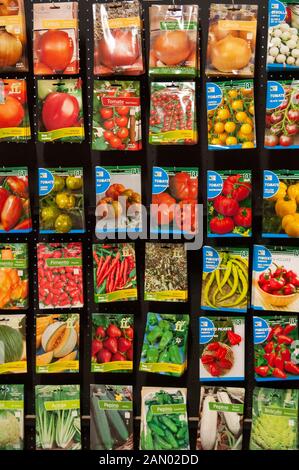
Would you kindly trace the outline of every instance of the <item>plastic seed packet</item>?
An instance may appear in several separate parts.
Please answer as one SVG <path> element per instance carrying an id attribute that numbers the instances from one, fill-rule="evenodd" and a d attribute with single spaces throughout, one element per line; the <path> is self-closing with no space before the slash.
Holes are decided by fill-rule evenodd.
<path id="1" fill-rule="evenodd" d="M 104 244 L 93 244 L 93 263 L 94 285 L 94 299 L 95 303 L 119 301 L 132 300 L 137 300 L 137 283 L 136 266 L 135 249 L 134 244 L 128 243 L 108 243 Z"/>
<path id="2" fill-rule="evenodd" d="M 264 170 L 263 195 L 263 208 L 262 231 L 262 237 L 281 238 L 295 238 L 299 237 L 299 215 L 298 211 L 299 197 L 299 171 L 293 170 L 275 170 L 277 171 Z"/>
<path id="3" fill-rule="evenodd" d="M 83 167 L 66 168 L 57 167 L 59 168 L 39 168 L 39 231 L 44 234 L 51 233 L 81 233 L 85 232 L 84 208 Z"/>
<path id="4" fill-rule="evenodd" d="M 15 142 L 19 143 L 28 141 L 31 137 L 31 131 L 28 111 L 27 94 L 27 87 L 25 79 L 0 79 L 0 142 Z M 1 29 L 0 31 L 0 51 L 1 49 Z M 1 22 L 1 15 L 0 17 L 0 24 Z"/>
<path id="5" fill-rule="evenodd" d="M 120 451 L 133 450 L 133 390 L 131 385 L 90 385 L 90 414 L 91 418 L 90 429 L 90 450 L 116 450 Z"/>
<path id="6" fill-rule="evenodd" d="M 142 228 L 141 193 L 141 166 L 110 166 L 102 167 L 98 166 L 95 168 L 96 184 L 96 208 L 95 212 L 96 220 L 96 225 L 95 229 L 96 233 L 102 234 L 108 232 L 141 232 Z"/>
<path id="7" fill-rule="evenodd" d="M 203 246 L 203 273 L 202 284 L 201 307 L 203 310 L 237 312 L 247 312 L 248 302 L 248 292 L 249 286 L 248 275 L 249 253 L 248 248 L 221 248 L 219 247 Z"/>
<path id="8" fill-rule="evenodd" d="M 197 435 L 196 450 L 218 450 L 222 451 L 233 450 L 242 450 L 243 432 L 244 410 L 245 388 L 223 387 L 208 387 L 200 387 L 199 423 Z"/>
<path id="9" fill-rule="evenodd" d="M 276 316 L 265 316 L 259 317 L 257 316 L 253 318 L 253 329 L 255 369 L 255 379 L 258 381 L 273 381 L 298 380 L 299 376 L 298 358 L 296 352 L 296 345 L 298 342 L 298 321 L 297 317 Z"/>
<path id="10" fill-rule="evenodd" d="M 256 387 L 253 392 L 252 411 L 252 423 L 249 447 L 250 450 L 279 450 L 298 450 L 298 390 L 294 389 L 286 389 L 264 388 Z"/>
<path id="11" fill-rule="evenodd" d="M 72 242 L 68 243 L 37 243 L 38 270 L 38 294 L 39 308 L 44 309 L 67 308 L 81 308 L 84 302 L 83 295 L 82 260 L 82 242 Z"/>
<path id="12" fill-rule="evenodd" d="M 208 150 L 252 149 L 256 147 L 255 125 L 254 114 L 254 99 L 253 80 L 246 81 L 232 81 L 212 83 L 207 81 L 206 88 L 207 95 L 208 141 Z"/>
<path id="13" fill-rule="evenodd" d="M 151 5 L 149 9 L 150 33 L 149 72 L 150 75 L 159 76 L 172 75 L 195 77 L 197 73 L 198 35 L 198 5 L 172 5 Z"/>
<path id="14" fill-rule="evenodd" d="M 34 75 L 50 75 L 57 74 L 62 75 L 79 74 L 79 40 L 78 17 L 78 2 L 64 2 L 54 3 L 50 2 L 41 4 L 33 3 L 33 49 L 34 71 Z"/>
<path id="15" fill-rule="evenodd" d="M 252 289 L 252 308 L 255 310 L 261 310 L 281 312 L 292 312 L 297 313 L 299 308 L 299 284 L 298 261 L 299 251 L 297 247 L 281 246 L 270 246 L 254 245 L 253 258 Z"/>
<path id="16" fill-rule="evenodd" d="M 149 128 L 149 143 L 155 145 L 192 145 L 196 144 L 198 139 L 195 108 L 195 83 L 191 82 L 151 82 L 151 89 L 150 113 Z"/>
<path id="17" fill-rule="evenodd" d="M 184 244 L 160 243 L 146 243 L 145 250 L 145 277 L 144 300 L 149 301 L 184 302 L 188 301 L 188 287 L 187 264 L 187 256 Z"/>
<path id="18" fill-rule="evenodd" d="M 0 170 L 0 233 L 28 233 L 32 231 L 32 223 L 28 181 L 28 167 L 2 167 Z"/>
<path id="19" fill-rule="evenodd" d="M 79 372 L 79 335 L 80 325 L 79 314 L 66 314 L 38 314 L 35 321 L 36 335 L 36 373 L 52 373 Z"/>
<path id="20" fill-rule="evenodd" d="M 258 5 L 249 5 L 221 4 L 211 3 L 210 10 L 206 72 L 206 76 L 254 77 L 255 58 Z"/>
<path id="21" fill-rule="evenodd" d="M 0 408 L 1 412 L 0 427 L 0 450 L 22 450 L 24 446 L 24 384 L 0 384 Z"/>
<path id="22" fill-rule="evenodd" d="M 23 310 L 28 308 L 28 280 L 29 276 L 28 269 L 28 247 L 26 243 L 14 243 L 10 244 L 0 244 L 0 309 L 11 310 Z"/>
<path id="23" fill-rule="evenodd" d="M 123 314 L 98 314 L 92 314 L 92 332 L 91 355 L 91 372 L 133 372 L 133 339 L 134 335 L 133 322 L 133 315 Z"/>
<path id="24" fill-rule="evenodd" d="M 93 103 L 93 126 L 92 149 L 102 151 L 109 150 L 123 150 L 134 151 L 141 150 L 142 146 L 141 112 L 140 93 L 140 82 L 136 81 L 106 81 L 94 80 Z"/>
<path id="25" fill-rule="evenodd" d="M 0 7 L 0 72 L 28 72 L 27 47 L 26 26 L 24 4 L 24 0 L 16 0 L 10 1 L 6 0 L 2 0 Z"/>
<path id="26" fill-rule="evenodd" d="M 38 131 L 37 140 L 44 143 L 51 142 L 74 142 L 81 143 L 84 139 L 84 123 L 82 99 L 82 82 L 80 78 L 77 79 L 65 79 L 47 80 L 37 79 L 38 101 Z"/>
<path id="27" fill-rule="evenodd" d="M 268 5 L 268 31 L 267 62 L 267 70 L 272 71 L 288 71 L 297 70 L 299 66 L 299 36 L 298 32 L 299 28 L 299 5 L 298 1 L 291 0 L 287 1 L 281 0 L 269 0 Z"/>
<path id="28" fill-rule="evenodd" d="M 200 380 L 205 382 L 210 381 L 219 381 L 232 380 L 230 381 L 244 380 L 245 375 L 244 366 L 245 342 L 245 317 L 199 317 L 199 324 L 200 362 Z"/>
<path id="29" fill-rule="evenodd" d="M 235 170 L 218 170 L 216 171 L 208 170 L 207 175 L 208 220 L 208 237 L 250 237 L 252 234 L 252 210 L 251 206 L 252 180 L 251 170 L 245 170 L 241 171 Z"/>
<path id="30" fill-rule="evenodd" d="M 0 315 L 0 374 L 9 374 L 14 373 L 18 374 L 27 372 L 26 340 L 26 315 L 22 314 L 7 314 L 3 315 Z"/>
<path id="31" fill-rule="evenodd" d="M 198 229 L 198 213 L 197 209 L 198 189 L 198 168 L 172 167 L 153 167 L 152 180 L 151 228 L 150 229 L 152 233 L 180 233 L 194 234 Z"/>
<path id="32" fill-rule="evenodd" d="M 299 148 L 298 128 L 299 114 L 299 102 L 298 98 L 299 88 L 299 81 L 295 80 L 289 80 L 285 81 L 267 81 L 266 109 L 265 130 L 265 137 L 264 144 L 265 148 L 274 149 L 288 149 Z"/>
<path id="33" fill-rule="evenodd" d="M 187 346 L 189 323 L 189 316 L 182 314 L 164 314 L 148 313 L 147 318 L 139 368 L 140 371 L 149 372 L 174 376 L 181 376 L 187 368 Z"/>
<path id="34" fill-rule="evenodd" d="M 167 387 L 162 389 L 158 387 L 142 387 L 141 394 L 141 416 L 140 439 L 140 450 L 189 450 L 189 435 L 188 424 L 187 407 L 186 403 L 187 399 L 187 388 L 175 388 Z"/>
<path id="35" fill-rule="evenodd" d="M 99 76 L 112 75 L 139 75 L 144 73 L 144 69 L 142 47 L 142 32 L 141 3 L 137 0 L 126 0 L 98 4 L 94 3 L 93 8 L 94 44 L 94 74 Z"/>
<path id="36" fill-rule="evenodd" d="M 79 450 L 82 448 L 81 443 L 81 429 L 80 406 L 80 385 L 35 385 L 35 403 L 36 425 L 36 450 Z"/>

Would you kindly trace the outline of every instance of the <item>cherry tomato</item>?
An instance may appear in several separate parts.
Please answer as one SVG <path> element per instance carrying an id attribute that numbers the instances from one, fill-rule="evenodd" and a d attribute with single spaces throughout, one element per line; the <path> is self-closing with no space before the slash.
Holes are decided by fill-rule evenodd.
<path id="1" fill-rule="evenodd" d="M 281 113 L 274 113 L 276 112 L 272 113 L 270 117 L 272 124 L 275 124 L 281 122 L 283 118 L 283 114 Z"/>
<path id="2" fill-rule="evenodd" d="M 288 118 L 292 121 L 297 122 L 299 121 L 299 112 L 298 110 L 290 109 L 287 114 Z"/>
<path id="3" fill-rule="evenodd" d="M 110 140 L 114 135 L 115 134 L 111 131 L 109 130 L 105 130 L 107 131 L 104 131 L 103 135 L 104 135 L 105 140 L 109 142 Z"/>
<path id="4" fill-rule="evenodd" d="M 107 119 L 109 120 L 105 120 L 103 126 L 104 124 L 104 128 L 107 130 L 110 130 L 114 128 L 115 124 L 114 120 L 112 119 Z"/>
<path id="5" fill-rule="evenodd" d="M 106 108 L 101 108 L 100 113 L 102 118 L 104 119 L 108 119 L 112 118 L 113 114 L 113 112 L 112 108 L 108 108 L 108 107 Z"/>
<path id="6" fill-rule="evenodd" d="M 113 136 L 110 140 L 110 142 L 109 142 L 112 148 L 119 149 L 122 144 L 121 139 L 119 137 L 115 136 Z"/>
<path id="7" fill-rule="evenodd" d="M 126 128 L 120 128 L 117 132 L 117 136 L 121 139 L 123 140 L 127 138 L 129 134 L 129 130 Z"/>
<path id="8" fill-rule="evenodd" d="M 129 112 L 129 107 L 126 106 L 116 107 L 116 112 L 121 116 L 127 116 Z"/>
<path id="9" fill-rule="evenodd" d="M 121 127 L 126 127 L 128 123 L 128 118 L 126 116 L 122 116 L 120 117 L 116 117 L 115 121 L 118 126 Z"/>
<path id="10" fill-rule="evenodd" d="M 297 124 L 293 123 L 295 124 L 288 124 L 285 126 L 286 130 L 288 133 L 288 135 L 296 135 L 298 132 L 298 128 Z"/>
<path id="11" fill-rule="evenodd" d="M 264 143 L 266 147 L 272 147 L 277 146 L 279 142 L 279 138 L 275 135 L 269 135 L 265 136 L 265 141 Z"/>
<path id="12" fill-rule="evenodd" d="M 293 138 L 291 136 L 281 135 L 279 141 L 280 145 L 283 146 L 287 147 L 293 145 Z"/>

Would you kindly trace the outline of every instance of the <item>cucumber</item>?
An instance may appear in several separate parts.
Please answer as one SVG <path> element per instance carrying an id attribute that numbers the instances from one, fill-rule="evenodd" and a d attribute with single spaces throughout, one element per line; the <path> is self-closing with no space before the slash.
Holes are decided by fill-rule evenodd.
<path id="1" fill-rule="evenodd" d="M 98 399 L 96 396 L 92 396 L 91 401 L 91 406 L 95 427 L 96 430 L 106 450 L 111 450 L 113 447 L 113 442 L 107 418 L 105 411 L 100 409 L 98 403 Z"/>
<path id="2" fill-rule="evenodd" d="M 127 428 L 122 418 L 117 410 L 108 410 L 110 411 L 106 411 L 106 415 L 110 424 L 113 429 L 113 430 L 120 439 L 125 442 L 129 437 L 129 433 Z"/>

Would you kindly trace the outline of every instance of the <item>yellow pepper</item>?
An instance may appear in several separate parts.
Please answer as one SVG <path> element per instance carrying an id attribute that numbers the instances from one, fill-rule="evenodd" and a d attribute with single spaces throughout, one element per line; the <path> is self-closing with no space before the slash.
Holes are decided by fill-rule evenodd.
<path id="1" fill-rule="evenodd" d="M 276 201 L 281 198 L 284 198 L 286 195 L 287 190 L 287 186 L 284 182 L 280 182 L 279 184 L 279 188 L 277 192 L 270 198 L 268 199 L 271 201 Z"/>
<path id="2" fill-rule="evenodd" d="M 296 214 L 289 214 L 283 217 L 282 222 L 282 227 L 286 234 L 290 237 L 299 237 L 299 213 L 294 213 Z"/>
<path id="3" fill-rule="evenodd" d="M 287 190 L 287 194 L 290 199 L 296 199 L 297 204 L 298 203 L 299 193 L 299 184 L 297 183 L 298 184 L 293 184 L 289 186 Z"/>
<path id="4" fill-rule="evenodd" d="M 287 215 L 296 213 L 297 207 L 297 205 L 295 199 L 286 200 L 285 198 L 279 198 L 276 202 L 275 207 L 275 211 L 278 216 L 282 218 Z"/>

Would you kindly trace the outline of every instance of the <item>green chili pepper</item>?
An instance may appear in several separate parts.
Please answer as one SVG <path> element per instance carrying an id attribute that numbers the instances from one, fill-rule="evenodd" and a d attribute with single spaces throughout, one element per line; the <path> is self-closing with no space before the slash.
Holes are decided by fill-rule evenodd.
<path id="1" fill-rule="evenodd" d="M 177 441 L 171 432 L 172 431 L 166 430 L 165 433 L 165 440 L 170 444 L 173 449 L 177 449 L 178 447 L 178 443 Z"/>
<path id="2" fill-rule="evenodd" d="M 172 447 L 166 440 L 161 437 L 155 434 L 154 439 L 157 445 L 159 451 L 160 450 L 170 450 Z"/>
<path id="3" fill-rule="evenodd" d="M 167 330 L 171 329 L 170 328 L 170 323 L 166 320 L 161 320 L 158 324 L 159 328 L 164 331 Z"/>
<path id="4" fill-rule="evenodd" d="M 158 322 L 157 315 L 153 313 L 150 313 L 149 312 L 147 321 L 149 325 L 154 326 L 158 324 Z"/>
<path id="5" fill-rule="evenodd" d="M 147 338 L 148 342 L 153 343 L 160 339 L 162 337 L 163 333 L 159 326 L 155 326 L 150 332 L 147 336 Z"/>
<path id="6" fill-rule="evenodd" d="M 157 425 L 151 422 L 147 424 L 149 425 L 150 430 L 154 433 L 155 437 L 157 435 L 164 438 L 165 434 L 164 430 Z"/>
<path id="7" fill-rule="evenodd" d="M 167 363 L 171 361 L 170 360 L 169 354 L 167 349 L 166 349 L 160 353 L 158 361 L 159 362 Z"/>
<path id="8" fill-rule="evenodd" d="M 179 348 L 176 344 L 174 344 L 169 347 L 169 351 L 170 361 L 175 364 L 181 364 L 182 362 L 182 358 L 180 353 Z"/>
<path id="9" fill-rule="evenodd" d="M 151 347 L 147 350 L 147 354 L 146 356 L 147 362 L 152 363 L 156 363 L 158 361 L 159 353 L 158 349 L 154 348 L 156 347 Z"/>
<path id="10" fill-rule="evenodd" d="M 160 341 L 158 347 L 160 351 L 164 350 L 171 341 L 172 341 L 173 337 L 173 333 L 170 331 L 165 331 L 162 336 Z"/>
<path id="11" fill-rule="evenodd" d="M 175 423 L 169 417 L 165 416 L 161 416 L 161 420 L 165 426 L 167 426 L 172 432 L 177 433 L 178 429 Z"/>
<path id="12" fill-rule="evenodd" d="M 146 343 L 144 343 L 142 349 L 142 354 L 141 352 L 142 357 L 146 357 L 148 349 L 149 349 L 149 345 Z"/>

